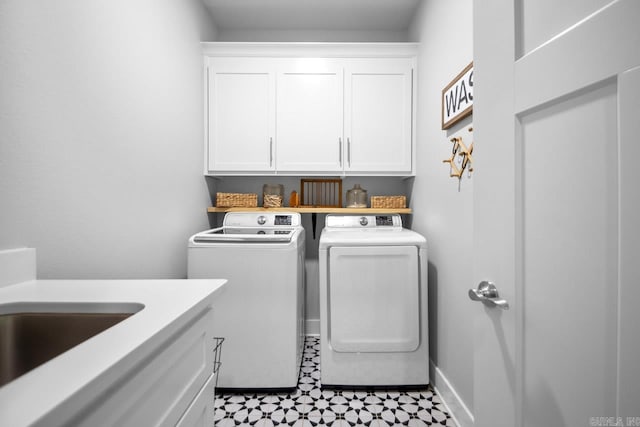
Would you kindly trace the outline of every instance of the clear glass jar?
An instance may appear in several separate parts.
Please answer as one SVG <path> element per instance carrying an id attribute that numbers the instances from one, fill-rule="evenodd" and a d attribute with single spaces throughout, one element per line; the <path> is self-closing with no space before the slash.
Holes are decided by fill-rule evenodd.
<path id="1" fill-rule="evenodd" d="M 284 198 L 284 186 L 281 184 L 263 184 L 263 207 L 270 208 L 282 207 Z"/>
<path id="2" fill-rule="evenodd" d="M 353 188 L 347 191 L 346 196 L 346 208 L 367 208 L 367 191 L 361 188 L 360 184 L 355 184 Z"/>

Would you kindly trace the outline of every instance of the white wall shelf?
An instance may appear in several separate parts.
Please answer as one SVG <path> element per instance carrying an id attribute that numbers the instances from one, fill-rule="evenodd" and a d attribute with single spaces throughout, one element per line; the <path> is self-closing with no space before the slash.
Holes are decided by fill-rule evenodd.
<path id="1" fill-rule="evenodd" d="M 346 208 L 324 207 L 296 207 L 267 208 L 259 207 L 232 207 L 228 208 L 222 207 L 209 207 L 206 212 L 210 213 L 245 212 L 257 212 L 261 211 L 268 212 L 287 212 L 310 213 L 322 213 L 357 214 L 412 214 L 412 208 Z"/>

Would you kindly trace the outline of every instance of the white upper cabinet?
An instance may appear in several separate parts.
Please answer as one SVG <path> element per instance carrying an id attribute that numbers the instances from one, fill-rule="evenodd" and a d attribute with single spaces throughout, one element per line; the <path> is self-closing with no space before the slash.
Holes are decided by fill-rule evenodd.
<path id="1" fill-rule="evenodd" d="M 339 173 L 343 170 L 342 153 L 343 121 L 343 70 L 341 65 L 331 60 L 316 58 L 303 58 L 284 62 L 277 74 L 277 108 L 276 124 L 277 136 L 276 167 L 278 172 L 328 172 Z"/>
<path id="2" fill-rule="evenodd" d="M 411 175 L 414 171 L 414 140 L 413 135 L 415 62 L 415 44 L 256 44 L 204 43 L 206 78 L 205 114 L 206 122 L 206 174 L 221 175 L 240 175 Z"/>
<path id="3" fill-rule="evenodd" d="M 207 58 L 208 91 L 206 99 L 207 103 L 207 170 L 224 172 L 245 171 L 267 172 L 275 170 L 274 152 L 275 146 L 275 71 L 262 61 L 254 58 Z"/>
<path id="4" fill-rule="evenodd" d="M 391 59 L 373 59 L 351 60 L 345 66 L 345 109 L 344 122 L 346 142 L 345 149 L 346 159 L 345 172 L 365 172 L 371 174 L 387 172 L 402 172 L 410 174 L 412 170 L 412 109 L 413 68 L 411 59 L 395 58 Z"/>

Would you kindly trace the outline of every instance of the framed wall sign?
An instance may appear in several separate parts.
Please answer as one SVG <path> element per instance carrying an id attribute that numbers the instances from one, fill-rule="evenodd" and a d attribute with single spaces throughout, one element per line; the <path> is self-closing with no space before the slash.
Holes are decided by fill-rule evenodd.
<path id="1" fill-rule="evenodd" d="M 442 130 L 447 129 L 465 117 L 472 113 L 473 103 L 473 62 L 472 62 L 462 70 L 442 91 Z"/>

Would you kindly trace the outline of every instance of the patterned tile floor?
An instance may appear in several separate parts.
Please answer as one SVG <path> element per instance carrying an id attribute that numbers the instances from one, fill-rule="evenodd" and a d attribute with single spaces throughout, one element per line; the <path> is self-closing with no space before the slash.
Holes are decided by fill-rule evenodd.
<path id="1" fill-rule="evenodd" d="M 378 427 L 397 426 L 455 426 L 440 399 L 430 386 L 422 391 L 377 391 L 320 390 L 319 338 L 307 336 L 298 386 L 294 392 L 286 394 L 237 394 L 217 395 L 215 402 L 215 427 L 242 426 L 292 426 L 296 427 L 335 426 L 339 427 L 364 426 Z"/>

